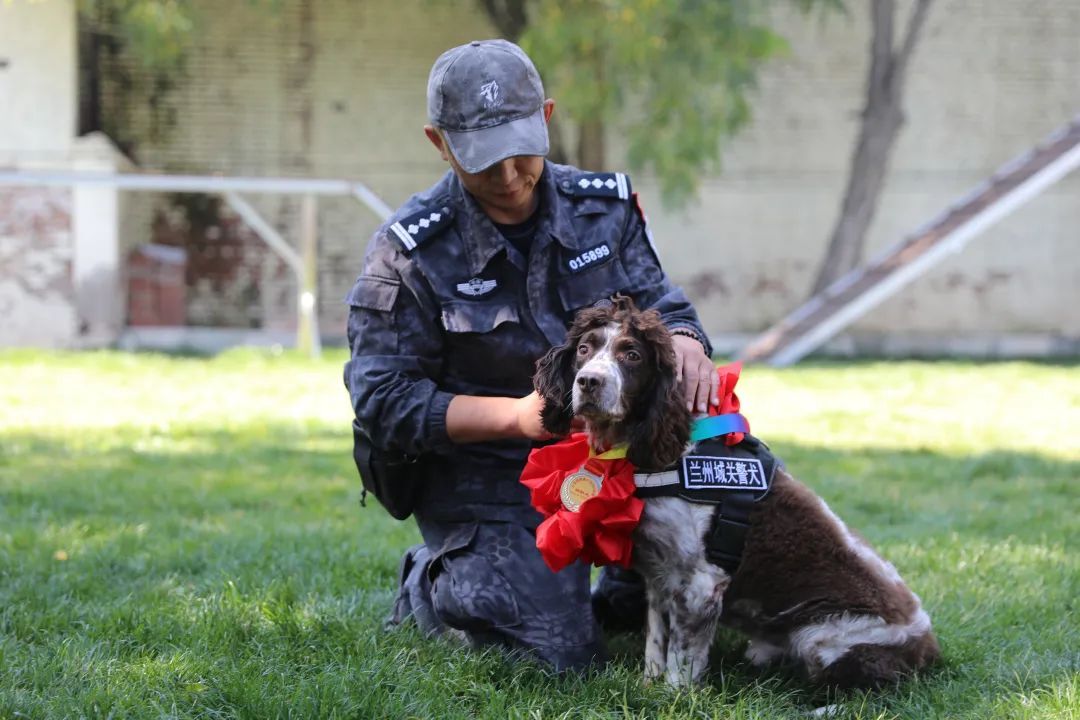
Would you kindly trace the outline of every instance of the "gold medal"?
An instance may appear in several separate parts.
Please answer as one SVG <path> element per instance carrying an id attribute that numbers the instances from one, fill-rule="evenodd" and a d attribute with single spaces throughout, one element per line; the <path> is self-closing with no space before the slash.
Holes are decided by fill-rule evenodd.
<path id="1" fill-rule="evenodd" d="M 602 483 L 602 477 L 582 468 L 567 476 L 563 481 L 560 490 L 560 496 L 563 506 L 572 512 L 578 512 L 583 502 L 599 493 Z"/>

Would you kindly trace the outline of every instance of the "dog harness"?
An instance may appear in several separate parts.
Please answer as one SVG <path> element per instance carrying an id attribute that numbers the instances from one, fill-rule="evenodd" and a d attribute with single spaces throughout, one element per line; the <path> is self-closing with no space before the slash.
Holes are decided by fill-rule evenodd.
<path id="1" fill-rule="evenodd" d="M 676 496 L 695 503 L 717 505 L 706 540 L 707 560 L 733 574 L 743 553 L 753 505 L 768 494 L 777 465 L 782 465 L 761 441 L 749 434 L 749 423 L 742 414 L 734 388 L 742 368 L 739 363 L 717 368 L 719 403 L 709 409 L 710 415 L 694 421 L 689 435 L 695 449 L 669 470 L 656 473 L 636 473 L 626 457 L 626 445 L 595 455 L 585 434 L 578 433 L 553 444 L 532 450 L 519 481 L 529 489 L 531 504 L 545 518 L 536 529 L 536 545 L 547 566 L 556 572 L 579 559 L 599 565 L 631 566 L 632 535 L 639 522 L 646 498 Z"/>
<path id="2" fill-rule="evenodd" d="M 718 505 L 705 541 L 706 558 L 732 575 L 740 565 L 749 525 L 749 518 L 755 504 L 768 494 L 777 466 L 782 464 L 762 441 L 746 432 L 745 421 L 740 414 L 732 413 L 703 419 L 696 422 L 691 437 L 695 441 L 708 432 L 709 437 L 697 443 L 692 452 L 684 456 L 674 468 L 659 473 L 635 474 L 636 496 L 643 499 L 658 497 L 679 497 L 691 503 Z M 743 440 L 735 445 L 726 445 L 724 438 L 728 432 L 743 432 Z"/>

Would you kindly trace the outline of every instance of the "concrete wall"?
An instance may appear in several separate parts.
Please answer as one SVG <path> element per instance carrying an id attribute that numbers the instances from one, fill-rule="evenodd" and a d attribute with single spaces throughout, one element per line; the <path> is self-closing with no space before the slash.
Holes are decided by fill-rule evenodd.
<path id="1" fill-rule="evenodd" d="M 250 4 L 197 1 L 201 13 L 213 19 L 197 41 L 184 78 L 165 99 L 178 123 L 162 140 L 140 142 L 137 156 L 143 166 L 178 171 L 355 177 L 368 183 L 392 205 L 431 183 L 445 168 L 419 132 L 425 120 L 424 82 L 432 60 L 446 47 L 493 32 L 474 6 L 431 0 L 338 0 L 286 1 L 277 15 L 254 9 Z M 792 46 L 791 56 L 773 63 L 763 75 L 753 123 L 726 149 L 722 176 L 704 179 L 701 201 L 684 213 L 664 213 L 649 177 L 636 175 L 668 272 L 689 290 L 712 333 L 752 333 L 767 327 L 805 297 L 837 211 L 862 102 L 869 30 L 864 3 L 851 3 L 851 13 L 823 21 L 787 14 L 776 19 Z M 1080 110 L 1080 4 L 1072 0 L 957 0 L 935 3 L 913 65 L 907 93 L 908 116 L 867 252 L 891 245 Z M 1080 225 L 1080 177 L 1070 177 L 862 320 L 854 329 L 863 333 L 899 333 L 945 340 L 1008 333 L 1080 337 L 1080 264 L 1076 250 Z M 325 333 L 340 332 L 344 310 L 338 302 L 358 269 L 361 250 L 377 221 L 352 201 L 332 200 L 320 204 L 321 257 L 320 304 Z M 287 276 L 267 285 L 263 301 L 270 326 L 289 327 L 295 290 Z M 289 236 L 296 238 L 297 201 L 260 198 L 260 208 Z M 152 118 L 135 116 L 134 133 L 146 135 Z"/>
<path id="2" fill-rule="evenodd" d="M 46 3 L 0 3 L 0 167 L 54 167 L 66 161 L 73 142 L 76 116 L 74 11 L 70 0 L 58 0 Z M 70 343 L 78 331 L 73 272 L 72 191 L 65 189 L 0 187 L 0 345 L 62 346 Z"/>
<path id="3" fill-rule="evenodd" d="M 118 249 L 118 228 L 126 210 L 125 197 L 112 188 L 101 186 L 61 187 L 0 186 L 0 346 L 25 345 L 63 347 L 108 345 L 117 339 L 123 324 L 123 276 Z M 0 166 L 7 170 L 113 172 L 125 162 L 108 138 L 98 133 L 76 138 L 77 99 L 76 12 L 73 0 L 21 1 L 0 4 Z"/>
<path id="4" fill-rule="evenodd" d="M 779 17 L 779 26 L 792 44 L 792 56 L 771 66 L 764 75 L 751 126 L 727 147 L 722 176 L 706 180 L 699 205 L 684 215 L 651 212 L 670 273 L 689 287 L 713 332 L 748 332 L 766 328 L 806 296 L 837 213 L 863 101 L 869 27 L 865 3 L 851 3 L 851 16 L 808 22 L 795 14 Z M 1080 111 L 1080 3 L 1052 0 L 1013 2 L 958 0 L 934 4 L 911 70 L 906 97 L 908 121 L 897 146 L 887 186 L 868 242 L 868 256 L 894 243 Z M 855 331 L 950 337 L 1003 333 L 1080 335 L 1080 173 L 1073 174 L 857 323 Z M 700 257 L 717 259 L 702 270 Z"/>
<path id="5" fill-rule="evenodd" d="M 36 3 L 20 0 L 0 4 L 0 166 L 34 163 L 52 163 L 65 159 L 75 134 L 76 114 L 76 45 L 73 0 L 52 0 Z"/>
<path id="6" fill-rule="evenodd" d="M 59 347 L 70 344 L 77 332 L 78 321 L 74 305 L 75 290 L 72 275 L 72 193 L 65 189 L 41 188 L 0 188 L 0 347 L 15 346 Z"/>

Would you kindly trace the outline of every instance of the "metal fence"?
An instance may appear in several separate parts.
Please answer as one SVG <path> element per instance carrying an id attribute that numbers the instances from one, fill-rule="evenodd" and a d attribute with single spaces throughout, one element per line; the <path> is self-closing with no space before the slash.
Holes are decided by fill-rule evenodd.
<path id="1" fill-rule="evenodd" d="M 295 276 L 298 286 L 296 341 L 297 348 L 314 356 L 322 352 L 316 309 L 318 265 L 317 213 L 319 196 L 353 197 L 383 221 L 391 215 L 391 208 L 363 183 L 340 179 L 269 178 L 61 171 L 19 170 L 0 170 L 0 186 L 49 187 L 104 186 L 122 191 L 219 194 L 232 209 L 286 264 Z M 301 196 L 301 207 L 298 249 L 290 244 L 240 193 L 251 193 Z"/>

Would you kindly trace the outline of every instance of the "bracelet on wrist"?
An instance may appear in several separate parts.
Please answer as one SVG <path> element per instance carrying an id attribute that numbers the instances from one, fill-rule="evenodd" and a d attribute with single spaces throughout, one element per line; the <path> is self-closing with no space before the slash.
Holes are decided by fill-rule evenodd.
<path id="1" fill-rule="evenodd" d="M 704 345 L 700 336 L 697 332 L 689 328 L 683 327 L 676 327 L 669 332 L 673 335 L 680 335 L 688 337 L 695 340 L 703 345 Z"/>

